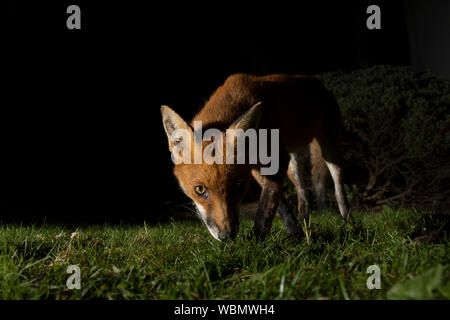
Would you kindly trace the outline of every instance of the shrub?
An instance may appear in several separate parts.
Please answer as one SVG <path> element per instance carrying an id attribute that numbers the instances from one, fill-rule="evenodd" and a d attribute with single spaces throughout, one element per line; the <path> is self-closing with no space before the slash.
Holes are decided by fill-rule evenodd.
<path id="1" fill-rule="evenodd" d="M 346 73 L 340 71 L 323 74 L 317 76 L 334 95 L 340 107 L 346 132 L 344 140 L 346 188 L 351 194 L 352 207 L 371 208 L 379 208 L 385 205 L 405 205 L 415 207 L 425 207 L 437 209 L 449 209 L 450 199 L 450 83 L 435 77 L 429 73 L 416 74 L 409 71 L 407 67 L 376 66 L 366 69 L 362 69 Z"/>

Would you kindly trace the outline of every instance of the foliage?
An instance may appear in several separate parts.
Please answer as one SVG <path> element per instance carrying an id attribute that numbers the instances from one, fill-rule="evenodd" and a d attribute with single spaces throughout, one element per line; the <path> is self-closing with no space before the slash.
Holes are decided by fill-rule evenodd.
<path id="1" fill-rule="evenodd" d="M 442 283 L 443 266 L 439 264 L 424 273 L 402 283 L 395 285 L 388 291 L 387 296 L 390 299 L 431 299 L 437 296 L 438 292 L 446 298 L 450 300 L 450 286 L 444 286 Z"/>
<path id="2" fill-rule="evenodd" d="M 271 235 L 263 243 L 253 240 L 251 221 L 244 220 L 237 240 L 223 244 L 213 239 L 198 219 L 151 225 L 93 225 L 76 228 L 60 225 L 27 226 L 19 225 L 0 225 L 0 299 L 251 299 L 342 299 L 429 298 L 448 298 L 450 271 L 450 242 L 447 218 L 405 210 L 394 210 L 387 207 L 379 214 L 354 214 L 355 225 L 344 224 L 338 215 L 325 212 L 312 215 L 308 239 L 287 239 L 280 219 L 275 220 Z M 374 264 L 381 268 L 381 290 L 370 290 L 366 287 L 367 267 Z M 81 269 L 81 290 L 69 290 L 66 286 L 68 266 L 77 264 Z M 424 284 L 428 278 L 433 280 L 431 284 Z M 283 291 L 280 285 L 284 278 Z"/>
<path id="3" fill-rule="evenodd" d="M 435 77 L 428 73 L 415 74 L 409 71 L 407 67 L 375 66 L 370 68 L 358 70 L 347 73 L 339 71 L 318 75 L 328 89 L 334 94 L 340 107 L 346 132 L 344 145 L 346 164 L 346 182 L 353 195 L 352 200 L 353 206 L 367 208 L 381 208 L 384 204 L 445 209 L 450 209 L 450 83 Z"/>

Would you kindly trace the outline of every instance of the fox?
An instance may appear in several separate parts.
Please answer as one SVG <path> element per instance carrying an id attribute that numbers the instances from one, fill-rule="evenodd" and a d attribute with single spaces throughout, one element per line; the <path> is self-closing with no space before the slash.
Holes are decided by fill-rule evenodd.
<path id="1" fill-rule="evenodd" d="M 189 124 L 167 105 L 161 106 L 162 123 L 169 141 L 169 151 L 173 153 L 180 140 L 173 138 L 176 130 L 181 129 L 189 134 L 182 139 L 187 139 L 196 147 L 203 150 L 207 147 L 204 142 L 195 140 L 193 128 L 196 121 L 201 121 L 203 128 L 217 128 L 224 137 L 217 142 L 223 144 L 224 149 L 231 148 L 225 135 L 228 129 L 279 129 L 278 169 L 275 174 L 263 175 L 260 170 L 264 165 L 259 161 L 255 163 L 178 163 L 174 165 L 173 172 L 182 190 L 194 203 L 201 219 L 211 235 L 217 240 L 222 241 L 235 239 L 239 229 L 239 208 L 248 190 L 252 176 L 261 187 L 261 192 L 254 220 L 253 231 L 256 238 L 263 239 L 270 233 L 273 220 L 277 212 L 282 220 L 288 236 L 300 235 L 302 223 L 309 221 L 309 204 L 305 190 L 304 171 L 309 152 L 310 156 L 313 187 L 319 206 L 325 207 L 325 180 L 329 170 L 334 184 L 335 196 L 341 216 L 346 222 L 349 216 L 348 206 L 343 186 L 343 163 L 342 146 L 343 126 L 339 107 L 332 93 L 328 91 L 319 79 L 312 76 L 276 74 L 260 76 L 242 73 L 229 76 L 221 86 L 215 91 Z M 282 187 L 286 174 L 294 186 L 297 194 L 297 203 L 298 221 L 294 212 L 288 208 Z M 194 148 L 183 151 L 193 158 Z"/>

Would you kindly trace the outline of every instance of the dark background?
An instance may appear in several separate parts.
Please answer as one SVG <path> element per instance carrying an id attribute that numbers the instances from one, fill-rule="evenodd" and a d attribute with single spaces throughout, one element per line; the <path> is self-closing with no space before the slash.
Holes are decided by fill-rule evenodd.
<path id="1" fill-rule="evenodd" d="M 79 1 L 60 1 L 8 2 L 1 11 L 4 35 L 2 49 L 5 53 L 0 118 L 0 206 L 2 219 L 31 220 L 44 218 L 89 221 L 133 220 L 159 218 L 178 203 L 185 201 L 171 173 L 172 165 L 160 116 L 160 105 L 168 104 L 186 118 L 192 117 L 227 76 L 236 72 L 248 72 L 257 74 L 280 73 L 301 73 L 312 74 L 340 69 L 347 70 L 379 64 L 409 65 L 416 71 L 432 68 L 445 77 L 450 77 L 448 60 L 443 58 L 450 48 L 438 46 L 449 34 L 448 21 L 448 2 L 388 1 L 299 2 L 271 2 L 265 5 L 260 2 L 217 2 L 205 4 L 148 1 L 144 4 Z M 66 25 L 66 7 L 77 3 L 81 9 L 82 30 L 67 30 Z M 377 3 L 381 8 L 381 30 L 367 30 L 366 25 L 366 7 Z M 440 52 L 427 58 L 422 41 L 431 41 L 428 52 Z M 428 9 L 427 18 L 420 15 Z"/>

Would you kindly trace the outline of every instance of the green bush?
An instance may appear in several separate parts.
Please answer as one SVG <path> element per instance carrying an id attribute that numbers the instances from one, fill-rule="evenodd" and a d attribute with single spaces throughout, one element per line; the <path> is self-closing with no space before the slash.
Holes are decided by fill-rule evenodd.
<path id="1" fill-rule="evenodd" d="M 414 74 L 407 67 L 376 66 L 347 73 L 340 71 L 316 75 L 334 95 L 340 107 L 346 132 L 344 146 L 346 165 L 345 169 L 347 189 L 352 191 L 351 199 L 353 206 L 368 208 L 377 208 L 386 204 L 445 209 L 449 209 L 450 187 L 450 83 L 427 73 Z"/>
<path id="2" fill-rule="evenodd" d="M 407 67 L 376 66 L 371 68 L 357 70 L 349 73 L 337 72 L 328 73 L 318 76 L 329 90 L 333 92 L 340 106 L 346 128 L 351 131 L 358 130 L 363 126 L 370 125 L 371 121 L 379 122 L 379 120 L 385 121 L 392 117 L 395 122 L 399 122 L 401 128 L 404 132 L 404 143 L 410 155 L 417 158 L 448 156 L 450 152 L 450 83 L 435 77 L 428 73 L 415 74 L 409 71 Z"/>

